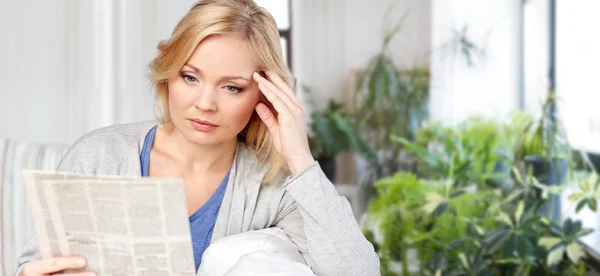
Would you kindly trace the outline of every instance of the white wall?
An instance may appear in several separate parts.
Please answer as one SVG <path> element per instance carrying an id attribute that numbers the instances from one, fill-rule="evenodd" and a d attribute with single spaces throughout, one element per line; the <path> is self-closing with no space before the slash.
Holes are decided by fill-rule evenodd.
<path id="1" fill-rule="evenodd" d="M 348 89 L 347 80 L 352 69 L 363 67 L 371 57 L 380 51 L 382 44 L 386 13 L 391 7 L 390 18 L 391 23 L 399 19 L 406 13 L 407 17 L 403 28 L 391 45 L 390 50 L 398 66 L 411 66 L 416 63 L 421 64 L 427 64 L 427 54 L 430 50 L 431 0 L 406 0 L 402 1 L 386 0 L 367 1 L 361 0 L 293 0 L 294 11 L 293 24 L 293 52 L 294 72 L 300 83 L 309 86 L 318 93 L 318 99 L 325 99 L 331 97 L 342 100 Z M 326 101 L 319 101 L 324 105 Z"/>
<path id="2" fill-rule="evenodd" d="M 445 0 L 432 0 L 432 31 L 431 46 L 434 50 L 431 66 L 431 117 L 435 120 L 439 120 L 452 124 L 458 123 L 471 115 L 478 114 L 493 116 L 503 115 L 518 107 L 519 83 L 519 47 L 519 10 L 520 0 L 491 1 Z M 465 62 L 441 47 L 452 39 L 452 30 L 460 30 L 465 24 L 468 25 L 468 34 L 475 43 L 485 47 L 485 58 L 475 68 L 469 68 Z"/>
<path id="3" fill-rule="evenodd" d="M 81 1 L 58 0 L 54 1 L 33 0 L 29 1 L 0 1 L 0 137 L 28 141 L 70 143 L 87 131 L 111 124 L 151 119 L 153 115 L 153 97 L 146 76 L 146 65 L 156 53 L 158 39 L 167 38 L 178 20 L 184 15 L 194 1 L 161 1 L 157 0 L 105 1 L 101 0 Z"/>

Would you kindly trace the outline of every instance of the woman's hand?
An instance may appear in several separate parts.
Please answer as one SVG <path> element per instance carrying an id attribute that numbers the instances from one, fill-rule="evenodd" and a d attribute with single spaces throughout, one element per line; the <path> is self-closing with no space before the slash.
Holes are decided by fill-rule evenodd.
<path id="1" fill-rule="evenodd" d="M 278 113 L 276 117 L 264 103 L 259 103 L 255 109 L 260 118 L 266 125 L 271 133 L 274 145 L 277 151 L 284 159 L 291 171 L 291 175 L 296 175 L 314 163 L 307 139 L 307 127 L 305 115 L 305 108 L 303 104 L 299 102 L 294 93 L 286 83 L 276 74 L 270 71 L 266 71 L 269 80 L 254 72 L 253 77 L 258 84 L 260 90 Z"/>
<path id="2" fill-rule="evenodd" d="M 77 270 L 85 268 L 86 264 L 85 258 L 77 257 L 56 257 L 52 258 L 48 258 L 39 260 L 32 261 L 25 264 L 19 275 L 24 276 L 52 275 L 55 273 L 61 272 L 65 270 Z M 61 275 L 80 276 L 95 276 L 96 273 L 89 271 L 82 271 L 78 273 L 68 274 L 63 274 Z"/>

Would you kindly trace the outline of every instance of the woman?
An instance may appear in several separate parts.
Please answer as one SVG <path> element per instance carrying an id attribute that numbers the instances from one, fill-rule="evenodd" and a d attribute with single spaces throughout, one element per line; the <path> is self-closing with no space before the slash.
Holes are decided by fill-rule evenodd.
<path id="1" fill-rule="evenodd" d="M 273 227 L 280 227 L 297 246 L 309 266 L 317 275 L 379 275 L 379 261 L 373 247 L 362 235 L 347 200 L 339 196 L 311 155 L 307 142 L 305 110 L 288 84 L 292 79 L 283 61 L 276 24 L 271 15 L 250 0 L 207 0 L 197 3 L 179 23 L 169 39 L 160 43 L 158 55 L 150 64 L 150 74 L 156 87 L 157 104 L 160 110 L 158 121 L 112 126 L 94 131 L 80 138 L 62 160 L 57 170 L 78 173 L 132 176 L 171 177 L 183 178 L 184 182 L 196 268 L 200 265 L 203 251 L 216 239 L 242 232 Z M 85 260 L 78 257 L 55 258 L 39 260 L 39 253 L 34 239 L 32 245 L 20 260 L 20 275 L 47 275 L 65 270 L 85 268 Z"/>

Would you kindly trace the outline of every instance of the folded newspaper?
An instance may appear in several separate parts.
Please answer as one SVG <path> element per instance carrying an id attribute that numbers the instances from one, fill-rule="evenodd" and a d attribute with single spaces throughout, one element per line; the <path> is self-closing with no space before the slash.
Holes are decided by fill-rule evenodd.
<path id="1" fill-rule="evenodd" d="M 95 176 L 26 170 L 24 177 L 36 233 L 42 258 L 62 256 L 80 255 L 87 259 L 88 269 L 96 271 L 101 275 L 196 275 L 184 191 L 183 181 L 178 179 L 130 177 Z"/>

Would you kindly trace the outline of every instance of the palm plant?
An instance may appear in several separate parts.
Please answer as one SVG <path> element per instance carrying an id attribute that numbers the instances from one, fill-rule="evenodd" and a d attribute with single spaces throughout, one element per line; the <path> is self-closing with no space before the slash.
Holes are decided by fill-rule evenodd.
<path id="1" fill-rule="evenodd" d="M 362 71 L 358 73 L 356 88 L 357 92 L 355 102 L 357 104 L 354 116 L 364 121 L 362 129 L 368 136 L 376 154 L 375 158 L 370 160 L 372 179 L 391 175 L 402 167 L 400 156 L 402 146 L 389 140 L 389 136 L 394 135 L 414 139 L 421 124 L 428 116 L 429 86 L 429 72 L 427 68 L 416 66 L 408 70 L 401 70 L 395 65 L 389 50 L 390 42 L 399 31 L 402 21 L 401 19 L 395 26 L 385 33 L 382 50 L 372 58 Z"/>

